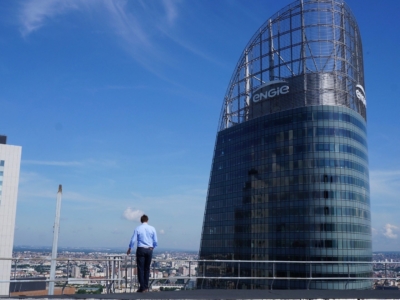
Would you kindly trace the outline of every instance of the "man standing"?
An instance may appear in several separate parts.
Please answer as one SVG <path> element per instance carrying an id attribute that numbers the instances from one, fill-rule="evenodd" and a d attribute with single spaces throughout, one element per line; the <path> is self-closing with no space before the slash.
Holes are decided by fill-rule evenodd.
<path id="1" fill-rule="evenodd" d="M 154 248 L 158 246 L 157 240 L 157 236 L 155 228 L 147 224 L 149 219 L 147 215 L 143 215 L 141 218 L 142 225 L 139 226 L 135 229 L 132 237 L 127 252 L 128 256 L 131 252 L 131 248 L 133 248 L 135 243 L 137 243 L 136 257 L 137 265 L 137 273 L 138 279 L 140 286 L 137 292 L 148 292 L 148 287 L 150 272 L 150 266 L 152 258 L 152 253 Z"/>

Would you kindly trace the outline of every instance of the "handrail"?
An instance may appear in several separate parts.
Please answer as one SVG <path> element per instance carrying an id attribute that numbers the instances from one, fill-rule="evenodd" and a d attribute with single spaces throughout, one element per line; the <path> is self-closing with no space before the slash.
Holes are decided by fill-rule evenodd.
<path id="1" fill-rule="evenodd" d="M 202 280 L 201 286 L 202 288 L 204 280 L 230 280 L 237 281 L 235 285 L 238 286 L 240 280 L 268 280 L 271 290 L 275 280 L 295 280 L 308 281 L 308 287 L 311 281 L 318 281 L 343 280 L 349 282 L 359 280 L 369 280 L 373 281 L 386 280 L 397 280 L 397 277 L 387 277 L 387 265 L 400 265 L 400 262 L 378 261 L 285 261 L 272 260 L 270 261 L 258 260 L 231 260 L 189 259 L 159 259 L 155 258 L 152 262 L 152 272 L 150 272 L 152 283 L 164 280 L 169 280 L 184 279 L 184 283 L 181 284 L 185 290 L 189 281 Z M 114 254 L 105 256 L 101 258 L 58 258 L 54 260 L 59 263 L 67 262 L 67 271 L 69 271 L 70 263 L 79 262 L 101 262 L 106 263 L 105 269 L 106 277 L 73 278 L 73 282 L 85 284 L 89 281 L 100 281 L 106 283 L 106 293 L 114 293 L 116 288 L 120 289 L 124 287 L 126 291 L 132 291 L 133 286 L 138 284 L 132 280 L 135 276 L 132 271 L 136 264 L 134 255 L 128 256 L 124 254 Z M 188 276 L 178 276 L 155 278 L 155 264 L 163 262 L 167 263 L 178 262 L 184 262 L 189 264 L 189 271 Z M 347 277 L 344 273 L 342 277 L 317 277 L 313 276 L 313 267 L 321 265 L 348 265 Z M 385 277 L 351 277 L 350 268 L 351 265 L 370 265 L 372 270 L 373 266 L 381 265 L 384 266 Z M 243 264 L 255 264 L 272 264 L 272 276 L 240 276 L 240 270 Z M 309 271 L 305 277 L 279 276 L 276 271 L 280 264 L 289 264 L 309 265 Z M 237 265 L 237 271 L 227 276 L 210 276 L 206 274 L 206 267 L 215 264 L 233 264 Z M 25 264 L 29 261 L 33 261 L 49 262 L 53 260 L 49 257 L 29 257 L 31 258 L 18 257 L 10 258 L 0 257 L 0 261 L 11 261 L 14 272 L 14 276 L 17 272 L 17 264 Z M 37 278 L 31 279 L 25 276 L 23 280 L 19 279 L 0 280 L 0 284 L 13 283 L 40 282 L 55 282 L 57 283 L 64 282 L 63 291 L 68 282 L 68 278 L 56 278 L 52 281 L 44 276 L 43 280 Z M 193 265 L 199 267 L 193 275 L 192 269 Z M 131 268 L 131 273 L 128 281 L 128 268 Z"/>
<path id="2" fill-rule="evenodd" d="M 306 264 L 312 263 L 315 264 L 400 264 L 400 261 L 392 262 L 387 261 L 383 262 L 373 261 L 298 261 L 288 260 L 290 261 L 282 260 L 237 260 L 201 259 L 159 259 L 153 258 L 151 262 L 178 262 L 182 261 L 189 262 L 229 262 L 258 263 L 283 263 Z M 105 261 L 109 258 L 114 257 L 121 257 L 119 261 L 124 261 L 123 257 L 135 257 L 135 255 L 130 255 L 122 254 L 120 255 L 109 255 L 104 258 L 90 258 L 92 259 L 84 258 L 58 258 L 54 260 L 59 261 Z M 0 260 L 12 260 L 10 261 L 19 260 L 42 260 L 49 261 L 53 260 L 49 257 L 33 258 L 22 258 L 18 257 L 8 258 L 0 257 Z"/>

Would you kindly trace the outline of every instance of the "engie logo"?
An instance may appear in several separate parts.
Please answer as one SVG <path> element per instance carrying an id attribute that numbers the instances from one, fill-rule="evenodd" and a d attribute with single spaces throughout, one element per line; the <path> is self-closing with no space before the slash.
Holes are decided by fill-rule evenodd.
<path id="1" fill-rule="evenodd" d="M 276 96 L 283 95 L 289 93 L 289 87 L 285 81 L 277 80 L 276 81 L 272 81 L 265 84 L 261 86 L 254 92 L 253 93 L 252 97 L 252 101 L 256 103 L 263 100 L 272 98 Z"/>
<path id="2" fill-rule="evenodd" d="M 364 89 L 361 85 L 357 84 L 356 87 L 356 94 L 357 98 L 363 102 L 365 106 L 367 106 L 366 101 L 366 95 Z"/>

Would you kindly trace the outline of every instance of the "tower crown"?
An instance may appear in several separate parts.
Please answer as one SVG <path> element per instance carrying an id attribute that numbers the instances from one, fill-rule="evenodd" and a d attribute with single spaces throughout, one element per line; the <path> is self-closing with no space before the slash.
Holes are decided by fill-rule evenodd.
<path id="1" fill-rule="evenodd" d="M 219 125 L 219 130 L 225 129 L 257 117 L 299 107 L 321 105 L 345 106 L 356 111 L 366 120 L 366 97 L 365 92 L 362 47 L 359 29 L 356 21 L 348 6 L 341 0 L 298 0 L 287 6 L 272 16 L 258 29 L 244 49 L 235 68 L 225 95 Z M 276 82 L 285 82 L 287 87 L 283 93 L 271 92 L 261 95 L 257 92 L 264 86 Z"/>

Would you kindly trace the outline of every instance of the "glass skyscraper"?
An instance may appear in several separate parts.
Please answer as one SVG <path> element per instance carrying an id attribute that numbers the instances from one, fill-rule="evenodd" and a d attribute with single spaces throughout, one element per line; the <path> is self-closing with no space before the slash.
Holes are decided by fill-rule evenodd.
<path id="1" fill-rule="evenodd" d="M 235 68 L 224 98 L 212 164 L 200 246 L 200 259 L 271 261 L 289 261 L 285 264 L 242 263 L 238 271 L 238 264 L 217 262 L 202 265 L 200 272 L 207 276 L 240 276 L 249 278 L 234 281 L 213 279 L 197 281 L 204 288 L 269 288 L 271 280 L 249 277 L 308 277 L 312 273 L 313 277 L 354 277 L 353 281 L 335 280 L 274 280 L 274 288 L 290 289 L 364 289 L 372 287 L 370 281 L 356 278 L 371 277 L 371 266 L 357 263 L 372 260 L 369 179 L 366 122 L 366 99 L 361 38 L 357 23 L 348 6 L 342 0 L 299 0 L 285 7 L 270 18 L 258 29 L 245 48 Z M 325 261 L 330 263 L 318 265 L 295 264 L 290 261 Z M 343 261 L 355 263 L 348 266 Z"/>

